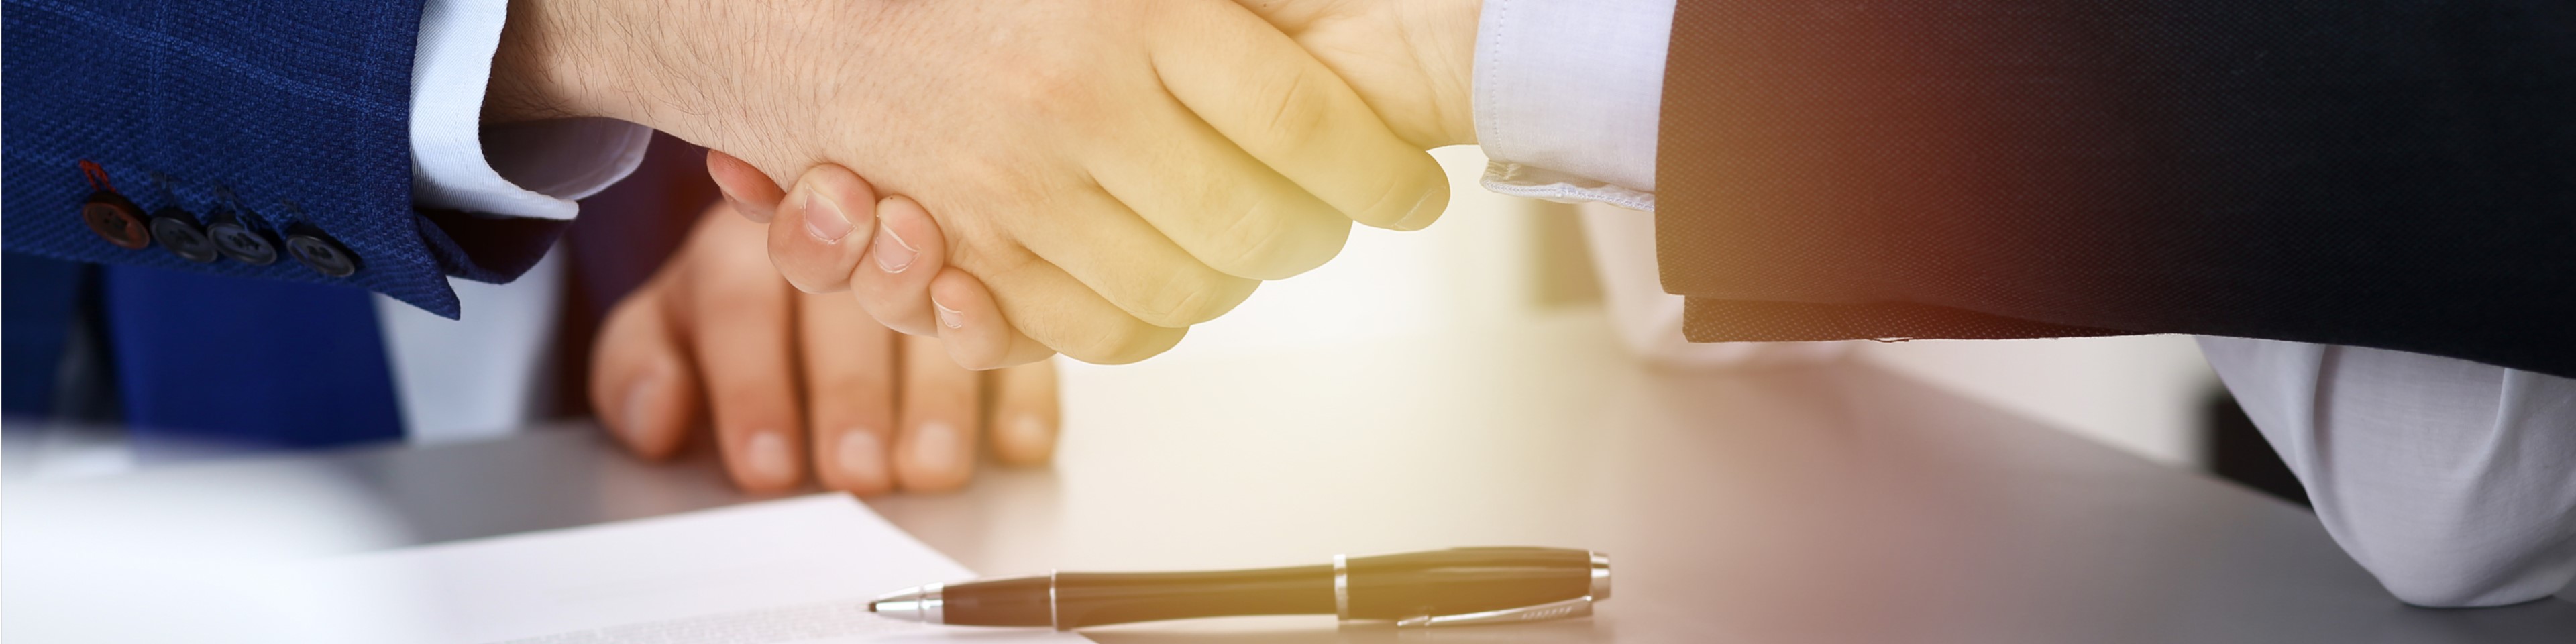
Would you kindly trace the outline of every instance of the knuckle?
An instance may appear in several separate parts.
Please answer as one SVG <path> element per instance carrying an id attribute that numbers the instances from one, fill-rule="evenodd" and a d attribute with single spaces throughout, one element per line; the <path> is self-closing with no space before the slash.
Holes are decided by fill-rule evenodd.
<path id="1" fill-rule="evenodd" d="M 1216 236 L 1215 247 L 1206 259 L 1211 266 L 1229 275 L 1256 280 L 1286 279 L 1319 266 L 1337 255 L 1348 234 L 1348 220 L 1318 203 L 1312 208 L 1301 208 L 1307 200 L 1263 199 Z"/>
<path id="2" fill-rule="evenodd" d="M 1159 327 L 1184 327 L 1214 319 L 1227 311 L 1247 297 L 1256 281 L 1226 275 L 1204 267 L 1194 266 L 1171 272 L 1169 279 L 1150 295 L 1144 311 L 1138 317 L 1148 324 Z"/>
<path id="3" fill-rule="evenodd" d="M 1210 266 L 1227 274 L 1257 279 L 1273 279 L 1290 245 L 1286 239 L 1286 224 L 1267 200 L 1257 200 L 1246 212 L 1236 217 L 1214 236 L 1211 249 L 1204 258 Z"/>
<path id="4" fill-rule="evenodd" d="M 1271 103 L 1269 117 L 1264 123 L 1264 133 L 1275 141 L 1296 142 L 1314 140 L 1304 135 L 1323 130 L 1328 124 L 1331 108 L 1331 96 L 1325 91 L 1330 85 L 1310 78 L 1310 72 L 1300 71 L 1289 76 L 1280 90 L 1268 94 Z"/>

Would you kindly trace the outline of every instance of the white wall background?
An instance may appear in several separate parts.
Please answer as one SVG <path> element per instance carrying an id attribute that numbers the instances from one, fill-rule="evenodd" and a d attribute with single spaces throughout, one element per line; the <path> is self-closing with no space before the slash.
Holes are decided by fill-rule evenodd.
<path id="1" fill-rule="evenodd" d="M 1231 315 L 1195 328 L 1170 357 L 1211 356 L 1290 349 L 1310 343 L 1419 335 L 1531 316 L 1601 315 L 1599 307 L 1542 302 L 1541 250 L 1572 228 L 1545 218 L 1574 216 L 1569 209 L 1490 193 L 1476 185 L 1486 160 L 1474 147 L 1451 147 L 1434 153 L 1451 175 L 1454 198 L 1442 220 L 1424 231 L 1401 233 L 1358 227 L 1340 257 L 1306 275 L 1267 284 Z M 2183 466 L 2199 465 L 2198 412 L 2203 396 L 2216 380 L 2187 336 L 2152 336 L 2018 341 L 1919 341 L 1903 343 L 1854 343 L 1857 357 L 2159 462 Z M 1650 257 L 1611 257 L 1611 273 L 1634 281 L 1638 274 L 1617 265 Z M 1649 217 L 1601 206 L 1585 216 Z"/>

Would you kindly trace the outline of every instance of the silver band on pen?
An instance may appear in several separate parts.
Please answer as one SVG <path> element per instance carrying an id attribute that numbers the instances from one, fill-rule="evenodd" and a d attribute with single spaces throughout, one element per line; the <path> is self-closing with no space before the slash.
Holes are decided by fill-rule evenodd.
<path id="1" fill-rule="evenodd" d="M 1347 557 L 1341 553 L 1333 556 L 1333 585 L 1337 618 L 1344 620 L 1352 619 L 1349 608 L 1349 593 Z"/>

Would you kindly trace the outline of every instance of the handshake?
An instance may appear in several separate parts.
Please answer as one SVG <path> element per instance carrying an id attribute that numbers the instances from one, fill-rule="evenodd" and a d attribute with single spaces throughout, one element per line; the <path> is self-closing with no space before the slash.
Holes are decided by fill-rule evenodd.
<path id="1" fill-rule="evenodd" d="M 511 3 L 484 110 L 486 122 L 605 116 L 648 125 L 710 148 L 709 170 L 737 211 L 765 225 L 770 260 L 789 282 L 810 293 L 852 291 L 868 315 L 898 332 L 937 336 L 958 364 L 981 369 L 1028 363 L 1058 353 L 1101 364 L 1140 360 L 1174 347 L 1189 326 L 1223 315 L 1260 283 L 1309 271 L 1339 253 L 1353 222 L 1407 231 L 1429 225 L 1447 205 L 1448 183 L 1426 148 L 1475 142 L 1469 90 L 1479 0 L 993 0 L 771 0 L 521 0 Z"/>

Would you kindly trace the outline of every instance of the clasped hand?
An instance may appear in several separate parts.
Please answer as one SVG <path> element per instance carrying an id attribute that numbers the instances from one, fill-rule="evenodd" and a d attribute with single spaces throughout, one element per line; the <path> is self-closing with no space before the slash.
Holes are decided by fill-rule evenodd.
<path id="1" fill-rule="evenodd" d="M 1246 299 L 1260 280 L 1285 278 L 1320 265 L 1339 251 L 1353 222 L 1399 230 L 1424 227 L 1446 207 L 1448 182 L 1425 148 L 1468 141 L 1465 74 L 1474 32 L 1475 2 L 1283 2 L 1247 7 L 1211 0 L 780 2 L 751 5 L 630 0 L 544 0 L 513 3 L 486 118 L 597 115 L 644 123 L 729 154 L 710 155 L 710 169 L 740 211 L 767 226 L 772 261 L 789 282 L 808 292 L 855 291 L 868 314 L 900 332 L 940 335 L 958 363 L 979 369 L 1026 363 L 1056 352 L 1098 363 L 1135 361 L 1173 347 L 1188 326 L 1214 318 Z M 936 230 L 902 230 L 902 220 Z"/>

